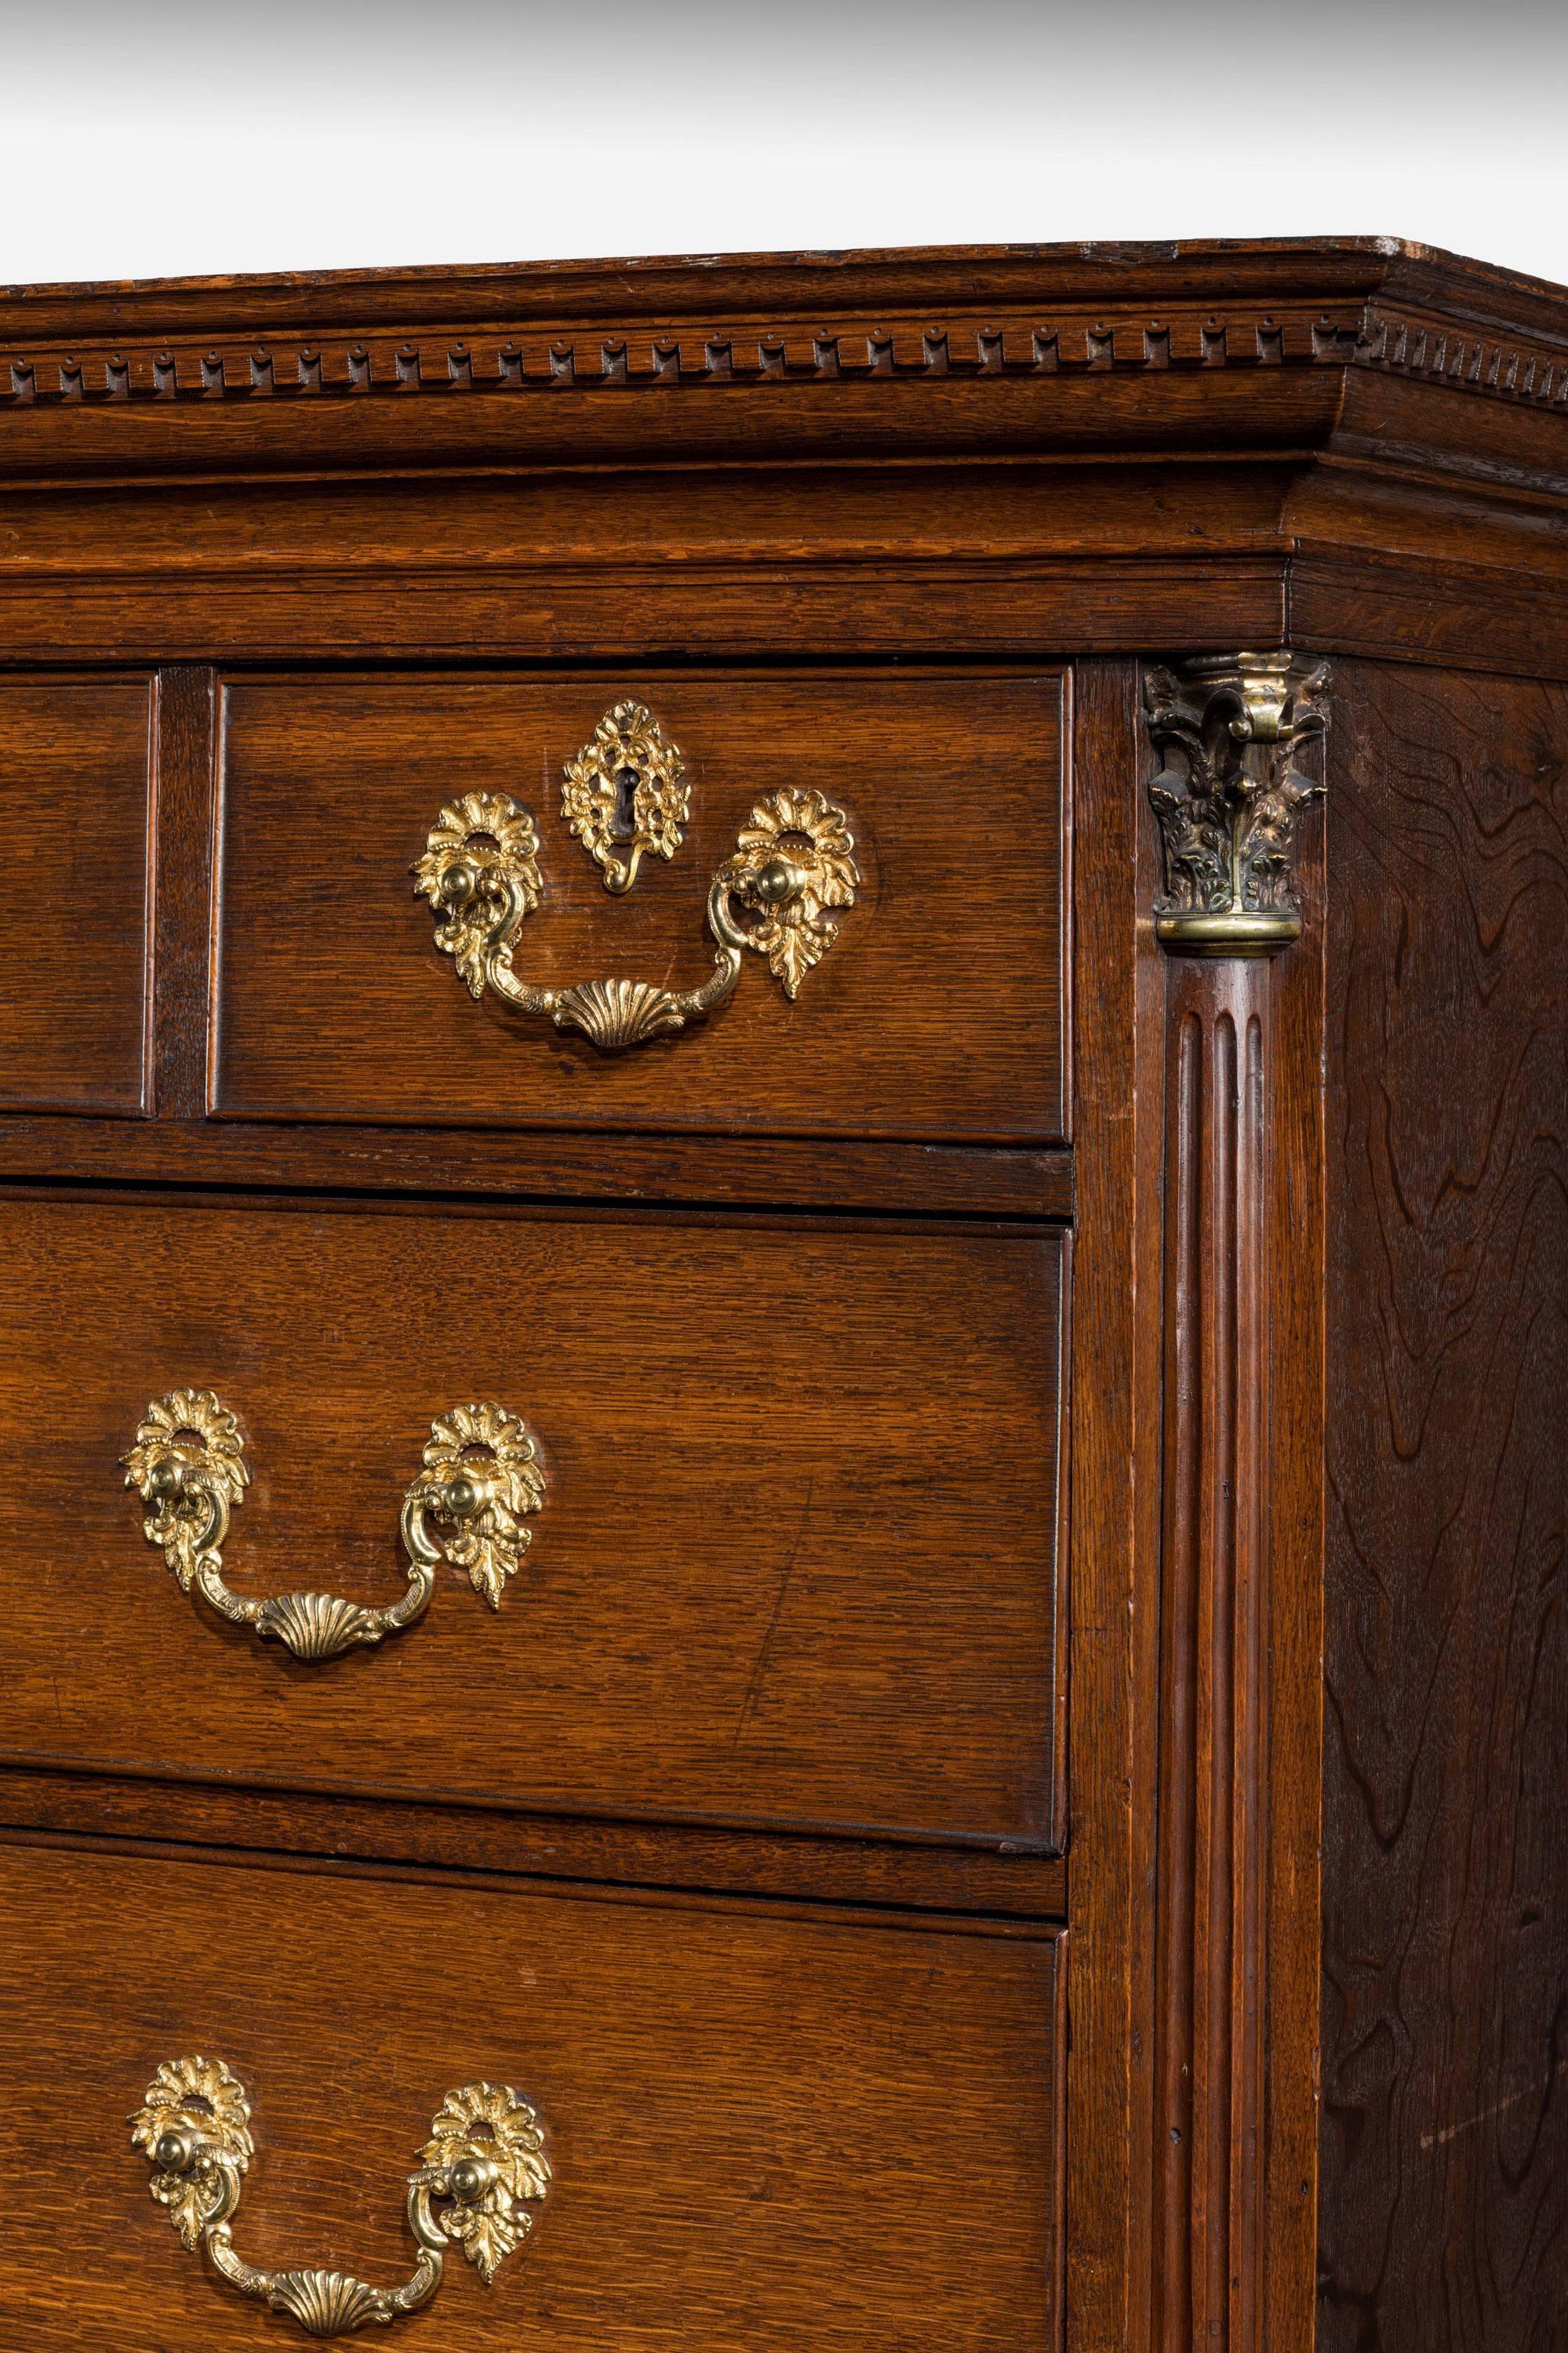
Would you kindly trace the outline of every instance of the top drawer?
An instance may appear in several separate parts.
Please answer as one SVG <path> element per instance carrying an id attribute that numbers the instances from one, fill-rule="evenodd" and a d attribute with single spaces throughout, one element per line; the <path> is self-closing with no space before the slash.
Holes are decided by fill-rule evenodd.
<path id="1" fill-rule="evenodd" d="M 1063 1134 L 1063 681 L 1060 674 L 683 673 L 533 677 L 387 674 L 236 680 L 225 689 L 212 1108 L 236 1117 L 514 1127 L 564 1125 L 1037 1144 Z M 705 918 L 710 887 L 759 802 L 811 790 L 841 806 L 853 836 L 858 886 L 832 947 L 789 997 L 763 955 L 746 954 L 734 994 L 705 1018 L 619 1052 L 463 987 L 409 872 L 442 808 L 471 794 L 508 796 L 533 817 L 542 897 L 517 931 L 513 966 L 520 980 L 553 988 L 615 976 L 685 992 L 715 972 L 715 942 Z M 679 754 L 690 807 L 674 855 L 644 854 L 631 888 L 617 895 L 563 813 L 563 771 L 608 712 L 627 701 L 644 704 Z M 630 832 L 633 770 L 620 768 L 605 786 L 613 824 Z M 758 920 L 731 904 L 739 929 Z"/>

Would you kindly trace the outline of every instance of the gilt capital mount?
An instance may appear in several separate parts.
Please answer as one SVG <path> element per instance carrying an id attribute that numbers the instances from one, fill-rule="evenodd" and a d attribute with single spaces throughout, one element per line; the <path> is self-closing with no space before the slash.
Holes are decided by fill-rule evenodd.
<path id="1" fill-rule="evenodd" d="M 1145 722 L 1163 765 L 1149 789 L 1162 837 L 1166 888 L 1154 909 L 1157 937 L 1169 951 L 1217 958 L 1273 956 L 1300 935 L 1303 918 L 1292 881 L 1298 826 L 1303 809 L 1324 787 L 1295 765 L 1299 750 L 1324 732 L 1328 664 L 1283 651 L 1196 657 L 1173 668 L 1150 665 L 1144 678 Z"/>

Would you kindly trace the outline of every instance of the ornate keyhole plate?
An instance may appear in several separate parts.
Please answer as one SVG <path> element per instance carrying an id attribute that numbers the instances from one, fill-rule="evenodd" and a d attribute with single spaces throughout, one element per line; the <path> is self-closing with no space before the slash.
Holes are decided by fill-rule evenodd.
<path id="1" fill-rule="evenodd" d="M 690 788 L 679 746 L 666 740 L 653 713 L 642 702 L 627 699 L 612 707 L 599 721 L 592 736 L 565 765 L 561 804 L 564 820 L 603 871 L 605 887 L 618 895 L 630 889 L 645 851 L 669 860 L 681 845 L 690 808 Z"/>

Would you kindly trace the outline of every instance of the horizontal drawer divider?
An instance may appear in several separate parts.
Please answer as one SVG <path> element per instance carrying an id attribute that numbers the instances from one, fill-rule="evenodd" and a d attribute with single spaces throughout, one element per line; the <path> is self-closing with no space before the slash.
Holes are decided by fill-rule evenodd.
<path id="1" fill-rule="evenodd" d="M 469 1862 L 450 1863 L 237 1842 L 226 1828 L 224 1844 L 206 1839 L 122 1834 L 83 1825 L 65 1827 L 0 1821 L 0 1846 L 203 1862 L 217 1869 L 264 1870 L 418 1884 L 455 1884 L 502 1891 L 513 1886 L 535 1895 L 718 1912 L 734 1917 L 762 1910 L 770 1917 L 863 1920 L 880 1926 L 1011 1937 L 1055 1936 L 1067 1926 L 1065 1867 L 1056 1864 L 1049 1906 L 1018 1912 L 991 1902 L 966 1905 L 913 1900 L 907 1895 L 830 1894 L 757 1885 L 741 1888 L 667 1878 L 619 1879 L 581 1875 L 581 1872 L 481 1868 Z"/>
<path id="2" fill-rule="evenodd" d="M 151 1768 L 111 1773 L 50 1757 L 0 1757 L 0 1820 L 10 1825 L 187 1840 L 552 1875 L 635 1880 L 784 1894 L 800 1894 L 1054 1916 L 1063 1908 L 1066 1859 L 1044 1848 L 971 1836 L 922 1840 L 876 1828 L 800 1830 L 737 1821 L 629 1819 L 589 1812 L 546 1813 L 477 1802 L 410 1801 L 395 1793 L 203 1781 Z"/>
<path id="3" fill-rule="evenodd" d="M 0 1178 L 50 1182 L 394 1193 L 404 1198 L 551 1198 L 575 1203 L 677 1203 L 688 1207 L 797 1207 L 833 1213 L 857 1210 L 1065 1219 L 1074 1210 L 1071 1150 L 897 1143 L 821 1144 L 813 1140 L 453 1129 L 436 1134 L 410 1127 L 18 1115 L 0 1115 Z"/>

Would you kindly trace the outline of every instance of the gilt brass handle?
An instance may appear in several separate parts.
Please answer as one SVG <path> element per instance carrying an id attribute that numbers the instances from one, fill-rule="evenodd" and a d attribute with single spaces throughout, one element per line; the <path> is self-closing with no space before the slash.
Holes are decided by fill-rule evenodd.
<path id="1" fill-rule="evenodd" d="M 160 2065 L 139 2110 L 131 2116 L 132 2144 L 145 2151 L 153 2168 L 150 2195 L 168 2209 L 173 2225 L 185 2248 L 204 2247 L 215 2271 L 240 2292 L 297 2319 L 306 2333 L 322 2338 L 344 2335 L 372 2323 L 385 2324 L 428 2303 L 441 2281 L 447 2244 L 456 2240 L 487 2286 L 503 2258 L 523 2243 L 534 2225 L 527 2203 L 546 2197 L 552 2176 L 535 2109 L 509 2087 L 473 2084 L 448 2094 L 408 2183 L 407 2213 L 418 2251 L 413 2276 L 398 2288 L 380 2289 L 349 2274 L 317 2269 L 274 2271 L 251 2267 L 233 2251 L 231 2223 L 254 2150 L 246 2090 L 222 2062 L 193 2054 Z"/>
<path id="2" fill-rule="evenodd" d="M 757 801 L 733 853 L 714 876 L 706 897 L 707 924 L 716 948 L 714 973 L 697 987 L 678 992 L 651 982 L 605 977 L 560 987 L 524 981 L 512 963 L 521 925 L 544 898 L 537 833 L 530 812 L 504 793 L 471 792 L 443 808 L 414 871 L 416 894 L 428 900 L 437 919 L 436 940 L 476 999 L 488 988 L 522 1011 L 547 1015 L 558 1029 L 578 1029 L 601 1050 L 616 1050 L 681 1029 L 724 1004 L 735 988 L 747 950 L 763 954 L 790 998 L 837 937 L 837 913 L 853 907 L 859 881 L 845 811 L 814 788 L 786 788 Z M 567 764 L 562 810 L 618 897 L 630 890 L 645 849 L 670 858 L 680 844 L 686 804 L 679 755 L 642 705 L 621 704 L 601 720 L 595 740 Z M 617 786 L 627 807 L 617 828 Z"/>
<path id="3" fill-rule="evenodd" d="M 240 1503 L 251 1476 L 237 1417 L 211 1390 L 178 1389 L 151 1404 L 124 1461 L 126 1479 L 150 1508 L 143 1528 L 186 1592 L 193 1584 L 225 1618 L 281 1641 L 302 1661 L 329 1659 L 353 1647 L 376 1644 L 419 1618 L 430 1600 L 441 1560 L 467 1569 L 473 1588 L 495 1609 L 532 1538 L 522 1516 L 538 1511 L 545 1490 L 534 1441 L 519 1418 L 491 1402 L 458 1406 L 432 1423 L 420 1470 L 403 1497 L 400 1534 L 409 1564 L 408 1589 L 395 1604 L 375 1609 L 321 1592 L 293 1592 L 260 1599 L 234 1593 L 224 1581 L 222 1554 L 233 1508 Z"/>

